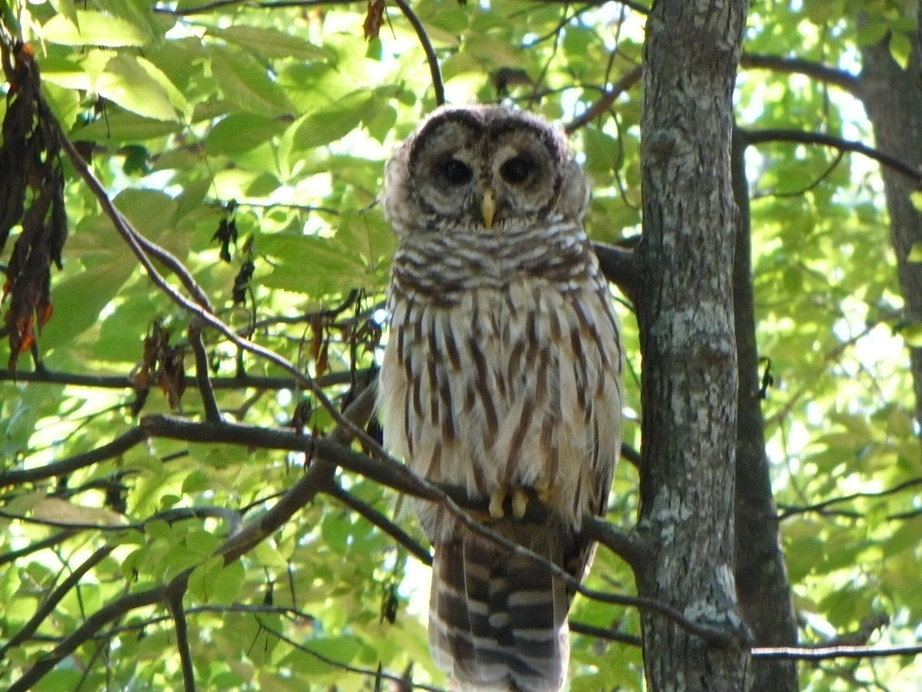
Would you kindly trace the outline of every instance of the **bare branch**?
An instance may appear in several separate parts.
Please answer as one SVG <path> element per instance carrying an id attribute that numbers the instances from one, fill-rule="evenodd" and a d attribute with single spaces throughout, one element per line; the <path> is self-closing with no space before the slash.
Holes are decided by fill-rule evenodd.
<path id="1" fill-rule="evenodd" d="M 565 131 L 570 134 L 583 127 L 609 110 L 620 94 L 629 89 L 639 82 L 642 76 L 642 65 L 637 65 L 609 89 L 604 92 L 602 96 L 583 113 L 565 126 Z"/>
<path id="2" fill-rule="evenodd" d="M 902 174 L 922 185 L 922 172 L 916 167 L 903 161 L 897 157 L 886 153 L 862 143 L 822 133 L 783 129 L 750 130 L 740 129 L 738 131 L 747 144 L 757 144 L 776 141 L 780 141 L 827 146 L 844 151 L 849 151 L 862 154 Z"/>
<path id="3" fill-rule="evenodd" d="M 30 371 L 0 369 L 0 381 L 47 383 L 108 389 L 134 389 L 136 385 L 130 376 L 112 375 L 94 375 L 43 370 Z M 211 386 L 215 389 L 243 389 L 248 388 L 274 390 L 294 388 L 298 382 L 295 377 L 276 377 L 240 374 L 232 377 L 211 377 Z M 343 384 L 349 384 L 353 378 L 352 372 L 344 371 L 326 373 L 315 380 L 320 387 Z M 194 376 L 187 376 L 184 381 L 185 387 L 193 387 L 198 384 Z M 360 376 L 367 373 L 369 369 L 359 369 L 354 372 Z"/>
<path id="4" fill-rule="evenodd" d="M 741 57 L 740 63 L 742 67 L 758 69 L 765 69 L 777 72 L 803 74 L 822 82 L 835 85 L 860 98 L 861 94 L 861 80 L 851 73 L 815 62 L 799 58 L 792 58 L 762 54 L 744 53 Z"/>
<path id="5" fill-rule="evenodd" d="M 793 506 L 779 505 L 780 512 L 776 518 L 780 521 L 798 515 L 811 512 L 820 512 L 833 505 L 864 498 L 878 498 L 901 492 L 910 488 L 922 485 L 922 478 L 913 478 L 890 488 L 876 492 L 860 492 L 827 500 L 809 505 L 797 507 Z"/>
<path id="6" fill-rule="evenodd" d="M 18 485 L 25 483 L 33 482 L 69 473 L 84 467 L 119 456 L 145 439 L 144 431 L 139 428 L 132 428 L 127 431 L 112 441 L 87 452 L 73 456 L 67 459 L 35 468 L 6 471 L 0 474 L 0 487 Z"/>
<path id="7" fill-rule="evenodd" d="M 396 540 L 421 562 L 427 565 L 432 565 L 432 557 L 429 551 L 399 526 L 385 516 L 373 507 L 359 499 L 344 489 L 338 483 L 333 483 L 325 492 L 356 512 Z"/>
<path id="8" fill-rule="evenodd" d="M 591 636 L 596 638 L 610 641 L 614 641 L 636 647 L 642 647 L 642 642 L 641 638 L 630 634 L 622 633 L 612 629 L 599 627 L 571 620 L 569 623 L 569 628 L 571 632 Z"/>
<path id="9" fill-rule="evenodd" d="M 25 556 L 63 542 L 77 534 L 76 530 L 69 529 L 51 535 L 41 540 L 35 542 L 19 550 L 16 550 L 0 555 L 0 566 L 13 562 Z"/>
<path id="10" fill-rule="evenodd" d="M 183 677 L 184 692 L 195 692 L 196 688 L 195 681 L 195 673 L 190 649 L 187 624 L 182 602 L 185 588 L 169 588 L 167 592 L 167 604 L 171 613 L 174 624 L 174 629 L 176 636 L 176 645 L 179 655 Z"/>
<path id="11" fill-rule="evenodd" d="M 812 648 L 808 647 L 756 647 L 751 650 L 753 657 L 760 658 L 776 658 L 800 660 L 820 660 L 842 658 L 864 658 L 898 656 L 910 656 L 922 654 L 922 642 L 910 645 L 887 647 L 863 646 L 843 646 Z"/>
<path id="12" fill-rule="evenodd" d="M 221 421 L 221 413 L 216 400 L 209 376 L 209 364 L 202 337 L 202 327 L 194 320 L 188 329 L 188 338 L 193 351 L 195 363 L 195 378 L 202 401 L 206 420 L 212 422 Z"/>
<path id="13" fill-rule="evenodd" d="M 33 617 L 18 630 L 0 649 L 0 659 L 2 659 L 7 650 L 20 644 L 29 638 L 49 616 L 57 605 L 80 580 L 86 573 L 110 554 L 115 547 L 112 545 L 106 545 L 96 551 L 68 575 L 40 604 Z"/>
<path id="14" fill-rule="evenodd" d="M 599 260 L 600 268 L 606 279 L 614 284 L 627 296 L 633 300 L 639 282 L 638 263 L 633 251 L 619 246 L 594 241 L 593 248 Z"/>
<path id="15" fill-rule="evenodd" d="M 373 669 L 357 667 L 343 662 L 332 659 L 286 636 L 283 632 L 276 630 L 260 620 L 260 626 L 266 631 L 296 649 L 316 658 L 324 663 L 347 672 L 363 675 L 376 680 L 385 679 L 401 684 L 401 689 L 418 689 L 433 692 L 445 692 L 442 688 L 421 684 L 417 684 L 403 677 Z"/>
<path id="16" fill-rule="evenodd" d="M 425 53 L 435 94 L 436 105 L 443 105 L 445 101 L 444 86 L 440 71 L 439 61 L 425 28 L 422 22 L 411 8 L 406 0 L 393 0 L 410 23 L 416 33 L 422 47 Z"/>
<path id="17" fill-rule="evenodd" d="M 78 647 L 89 639 L 107 623 L 118 618 L 135 609 L 157 603 L 163 598 L 166 587 L 160 586 L 140 592 L 126 595 L 93 612 L 69 635 L 64 639 L 51 651 L 36 660 L 28 671 L 21 677 L 10 685 L 7 692 L 25 692 L 30 689 L 62 660 L 73 653 Z"/>

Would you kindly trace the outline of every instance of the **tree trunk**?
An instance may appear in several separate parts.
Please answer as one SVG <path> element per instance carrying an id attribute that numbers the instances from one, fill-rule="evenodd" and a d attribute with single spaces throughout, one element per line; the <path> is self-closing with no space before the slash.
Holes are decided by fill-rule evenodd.
<path id="1" fill-rule="evenodd" d="M 913 40 L 909 63 L 905 71 L 892 57 L 888 46 L 889 38 L 875 45 L 862 47 L 861 97 L 873 127 L 878 148 L 922 170 L 922 65 L 919 42 Z M 908 260 L 914 244 L 922 249 L 922 214 L 914 205 L 910 195 L 918 188 L 916 183 L 898 172 L 885 166 L 882 170 L 887 206 L 890 218 L 891 242 L 896 256 L 899 282 L 904 302 L 904 318 L 915 323 L 922 323 L 922 263 Z M 922 347 L 910 347 L 911 369 L 914 383 L 916 424 L 922 429 Z"/>
<path id="2" fill-rule="evenodd" d="M 744 630 L 737 608 L 733 572 L 733 516 L 737 404 L 737 366 L 734 334 L 732 269 L 737 218 L 730 173 L 732 94 L 747 6 L 746 0 L 699 2 L 661 0 L 655 3 L 647 20 L 642 156 L 644 233 L 640 247 L 641 281 L 637 304 L 643 359 L 643 449 L 639 527 L 656 547 L 651 568 L 637 576 L 640 594 L 668 603 L 692 619 L 737 632 Z M 712 646 L 648 610 L 642 617 L 646 678 L 650 690 L 746 690 L 748 659 L 746 646 Z"/>
<path id="3" fill-rule="evenodd" d="M 734 193 L 740 212 L 740 222 L 736 240 L 733 277 L 734 291 L 734 315 L 739 377 L 736 460 L 735 527 L 736 586 L 741 612 L 758 646 L 792 646 L 797 644 L 797 625 L 783 553 L 779 542 L 777 512 L 772 493 L 768 460 L 765 450 L 764 422 L 761 406 L 761 380 L 756 339 L 751 260 L 751 230 L 749 212 L 749 194 L 744 161 L 746 142 L 735 136 L 732 163 Z M 752 689 L 776 692 L 796 692 L 798 685 L 796 662 L 782 659 L 755 659 L 752 666 Z"/>

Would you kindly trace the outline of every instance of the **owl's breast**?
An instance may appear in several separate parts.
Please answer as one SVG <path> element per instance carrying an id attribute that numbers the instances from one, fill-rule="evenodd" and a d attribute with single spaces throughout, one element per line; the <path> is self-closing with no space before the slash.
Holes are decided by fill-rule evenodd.
<path id="1" fill-rule="evenodd" d="M 599 511 L 599 487 L 605 488 L 620 445 L 620 347 L 617 324 L 605 286 L 596 276 L 570 281 L 564 291 L 554 282 L 521 270 L 506 277 L 457 278 L 456 290 L 450 300 L 433 298 L 427 291 L 405 292 L 395 284 L 391 297 L 391 329 L 381 369 L 380 405 L 387 444 L 418 473 L 436 482 L 463 488 L 470 497 L 492 497 L 497 489 L 521 487 L 533 490 L 573 522 L 587 511 Z"/>

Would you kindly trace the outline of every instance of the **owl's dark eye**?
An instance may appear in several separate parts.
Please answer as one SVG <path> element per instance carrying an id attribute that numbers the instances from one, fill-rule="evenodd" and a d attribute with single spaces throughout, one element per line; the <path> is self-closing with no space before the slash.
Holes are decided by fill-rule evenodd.
<path id="1" fill-rule="evenodd" d="M 442 174 L 447 182 L 453 185 L 462 185 L 468 182 L 472 179 L 473 173 L 470 167 L 461 161 L 455 158 L 448 158 L 441 164 L 440 169 Z"/>
<path id="2" fill-rule="evenodd" d="M 504 180 L 512 184 L 518 184 L 524 182 L 529 176 L 532 166 L 529 160 L 520 156 L 515 156 L 506 161 L 500 168 L 500 172 Z"/>

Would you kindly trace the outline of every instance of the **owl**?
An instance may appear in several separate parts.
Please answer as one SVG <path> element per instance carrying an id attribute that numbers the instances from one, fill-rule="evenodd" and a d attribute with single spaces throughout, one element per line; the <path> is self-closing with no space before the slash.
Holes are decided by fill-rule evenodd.
<path id="1" fill-rule="evenodd" d="M 581 580 L 595 547 L 579 533 L 584 513 L 604 514 L 614 465 L 620 451 L 622 357 L 618 323 L 608 288 L 581 223 L 588 203 L 588 185 L 562 134 L 537 116 L 503 107 L 472 106 L 438 108 L 396 151 L 386 166 L 384 210 L 399 238 L 389 286 L 389 334 L 380 371 L 378 403 L 388 448 L 428 481 L 461 490 L 484 510 L 476 518 L 496 533 L 535 552 Z M 465 527 L 436 503 L 419 503 L 418 514 L 434 549 L 428 636 L 433 657 L 464 690 L 557 691 L 565 681 L 569 656 L 567 614 L 574 593 L 546 567 Z M 546 522 L 525 521 L 529 504 L 541 502 Z"/>

